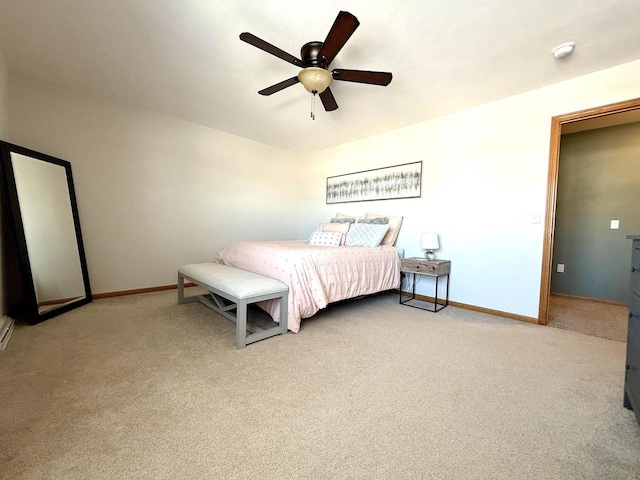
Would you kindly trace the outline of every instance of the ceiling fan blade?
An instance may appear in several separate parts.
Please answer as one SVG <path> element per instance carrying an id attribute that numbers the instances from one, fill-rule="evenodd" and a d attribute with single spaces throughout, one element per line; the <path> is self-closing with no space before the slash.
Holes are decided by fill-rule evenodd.
<path id="1" fill-rule="evenodd" d="M 283 81 L 266 88 L 258 92 L 258 93 L 262 95 L 267 96 L 280 91 L 299 82 L 298 77 L 296 76 Z"/>
<path id="2" fill-rule="evenodd" d="M 392 74 L 388 72 L 378 72 L 358 70 L 338 69 L 334 69 L 332 73 L 334 80 L 346 81 L 377 85 L 386 86 L 392 81 Z"/>
<path id="3" fill-rule="evenodd" d="M 245 32 L 240 35 L 241 40 L 262 50 L 288 62 L 299 67 L 304 67 L 303 61 L 299 59 L 250 33 Z"/>
<path id="4" fill-rule="evenodd" d="M 321 100 L 326 111 L 333 111 L 339 108 L 334 97 L 330 89 L 331 88 L 326 88 L 323 92 L 319 94 Z"/>
<path id="5" fill-rule="evenodd" d="M 345 11 L 340 11 L 324 42 L 322 47 L 318 54 L 318 59 L 327 67 L 334 59 L 337 54 L 342 48 L 359 25 L 358 19 L 350 13 Z"/>

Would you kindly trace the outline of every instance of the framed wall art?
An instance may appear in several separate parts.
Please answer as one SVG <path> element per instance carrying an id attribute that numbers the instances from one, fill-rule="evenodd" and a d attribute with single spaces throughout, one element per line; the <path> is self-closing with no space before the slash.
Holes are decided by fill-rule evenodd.
<path id="1" fill-rule="evenodd" d="M 410 163 L 358 172 L 330 177 L 327 178 L 326 191 L 326 204 L 381 200 L 421 197 L 422 161 Z"/>

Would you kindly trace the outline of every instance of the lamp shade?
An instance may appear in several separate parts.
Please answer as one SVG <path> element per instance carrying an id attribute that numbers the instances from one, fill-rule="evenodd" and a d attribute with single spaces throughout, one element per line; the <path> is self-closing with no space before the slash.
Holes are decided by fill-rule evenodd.
<path id="1" fill-rule="evenodd" d="M 421 248 L 425 250 L 435 250 L 439 249 L 439 239 L 437 233 L 423 233 L 421 237 Z"/>
<path id="2" fill-rule="evenodd" d="M 322 68 L 316 67 L 307 67 L 299 72 L 298 78 L 305 88 L 305 89 L 311 93 L 322 93 L 332 82 L 333 78 L 330 72 Z"/>

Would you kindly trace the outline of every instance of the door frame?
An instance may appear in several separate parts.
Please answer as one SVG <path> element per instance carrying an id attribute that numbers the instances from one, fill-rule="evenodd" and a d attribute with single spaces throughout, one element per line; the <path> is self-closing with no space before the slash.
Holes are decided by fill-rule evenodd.
<path id="1" fill-rule="evenodd" d="M 545 228 L 543 246 L 540 297 L 538 317 L 538 323 L 545 326 L 548 322 L 549 305 L 551 282 L 551 277 L 557 196 L 559 161 L 562 126 L 580 121 L 628 112 L 640 109 L 640 98 L 629 100 L 565 114 L 552 117 L 551 126 L 550 146 L 545 221 Z"/>

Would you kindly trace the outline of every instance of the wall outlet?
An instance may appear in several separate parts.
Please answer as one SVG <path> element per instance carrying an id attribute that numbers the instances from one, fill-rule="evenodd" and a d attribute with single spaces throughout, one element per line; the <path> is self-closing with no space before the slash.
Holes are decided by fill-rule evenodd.
<path id="1" fill-rule="evenodd" d="M 7 316 L 3 316 L 5 317 L 0 318 L 0 350 L 4 350 L 8 343 L 12 333 L 14 329 L 14 320 Z"/>
<path id="2" fill-rule="evenodd" d="M 619 229 L 620 227 L 620 221 L 616 219 L 617 220 L 611 220 L 610 225 L 610 229 Z"/>
<path id="3" fill-rule="evenodd" d="M 565 265 L 560 263 L 558 264 L 557 265 L 557 272 L 560 273 L 564 273 L 565 269 Z"/>

